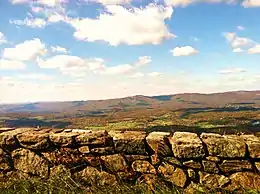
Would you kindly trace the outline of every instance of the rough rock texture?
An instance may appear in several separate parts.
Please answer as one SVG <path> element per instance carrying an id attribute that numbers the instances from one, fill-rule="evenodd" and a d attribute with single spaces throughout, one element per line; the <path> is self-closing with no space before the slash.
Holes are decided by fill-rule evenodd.
<path id="1" fill-rule="evenodd" d="M 173 136 L 169 138 L 170 142 L 172 145 L 172 149 L 175 157 L 180 158 L 197 158 L 204 157 L 205 153 L 202 142 L 197 135 L 198 134 L 186 132 L 175 132 Z"/>
<path id="2" fill-rule="evenodd" d="M 129 131 L 122 132 L 118 131 L 93 131 L 81 129 L 44 129 L 22 128 L 17 129 L 13 128 L 0 128 L 0 184 L 2 179 L 13 178 L 18 178 L 27 179 L 34 175 L 43 178 L 55 179 L 58 176 L 69 177 L 68 181 L 78 177 L 82 180 L 92 183 L 97 183 L 100 185 L 114 185 L 119 180 L 134 183 L 141 183 L 148 184 L 152 190 L 156 181 L 163 181 L 183 188 L 187 191 L 202 190 L 202 186 L 208 186 L 206 192 L 211 189 L 223 188 L 229 190 L 241 190 L 241 186 L 247 189 L 256 189 L 260 190 L 260 162 L 259 158 L 260 154 L 260 138 L 253 135 L 243 135 L 239 136 L 235 135 L 201 134 L 200 138 L 196 133 L 179 132 L 171 133 L 154 132 L 146 134 L 145 132 Z"/>
<path id="3" fill-rule="evenodd" d="M 27 132 L 25 133 L 19 134 L 16 136 L 20 145 L 24 147 L 25 148 L 37 150 L 41 150 L 46 149 L 50 146 L 49 136 L 48 134 L 43 132 L 44 133 L 36 132 Z"/>
<path id="4" fill-rule="evenodd" d="M 201 169 L 202 167 L 201 163 L 197 161 L 191 160 L 189 161 L 183 162 L 183 165 L 190 168 L 197 169 Z"/>
<path id="5" fill-rule="evenodd" d="M 102 186 L 109 185 L 113 185 L 117 183 L 117 181 L 115 175 L 112 175 L 104 171 L 100 171 L 95 168 L 88 166 L 82 171 L 77 173 L 76 176 L 80 177 L 87 182 L 90 183 L 98 184 Z"/>
<path id="6" fill-rule="evenodd" d="M 224 160 L 222 164 L 219 165 L 220 168 L 222 172 L 238 172 L 246 170 L 252 170 L 252 166 L 250 162 L 246 160 Z"/>
<path id="7" fill-rule="evenodd" d="M 260 172 L 260 162 L 255 162 L 255 165 L 259 172 Z"/>
<path id="8" fill-rule="evenodd" d="M 170 133 L 166 132 L 151 132 L 146 138 L 146 140 L 148 144 L 154 152 L 155 154 L 163 157 L 164 156 L 172 156 L 173 154 L 171 148 L 169 147 L 169 143 L 168 138 L 170 135 Z"/>
<path id="9" fill-rule="evenodd" d="M 0 147 L 0 172 L 3 171 L 7 171 L 11 169 L 11 165 L 12 165 L 10 161 L 11 161 L 11 157 L 2 149 Z"/>
<path id="10" fill-rule="evenodd" d="M 222 188 L 230 182 L 230 181 L 231 180 L 223 175 L 214 174 L 210 174 L 203 172 L 199 172 L 200 179 L 200 183 L 204 185 L 209 188 Z"/>
<path id="11" fill-rule="evenodd" d="M 255 190 L 260 190 L 260 174 L 256 174 L 251 172 L 238 172 L 236 173 L 231 175 L 230 177 L 231 183 L 228 187 L 229 189 L 233 191 L 242 187 L 242 189 Z"/>
<path id="12" fill-rule="evenodd" d="M 156 174 L 156 170 L 148 161 L 140 160 L 136 160 L 138 161 L 134 161 L 132 164 L 132 169 L 137 172 L 145 173 Z"/>
<path id="13" fill-rule="evenodd" d="M 113 155 L 105 156 L 101 156 L 101 160 L 102 160 L 104 165 L 108 170 L 108 171 L 112 172 L 127 171 L 128 166 L 127 165 L 125 160 L 121 155 L 117 154 Z"/>
<path id="14" fill-rule="evenodd" d="M 222 157 L 232 158 L 237 157 L 244 157 L 246 153 L 246 145 L 242 138 L 237 136 L 222 136 L 218 134 L 214 134 L 210 133 L 211 134 L 203 133 L 202 132 L 201 137 L 202 141 L 206 144 L 209 154 L 210 155 Z"/>
<path id="15" fill-rule="evenodd" d="M 195 171 L 192 169 L 188 169 L 187 171 L 188 175 L 191 180 L 196 180 L 196 171 Z"/>
<path id="16" fill-rule="evenodd" d="M 90 131 L 86 133 L 83 133 L 75 137 L 76 144 L 83 146 L 86 145 L 99 146 L 97 145 L 105 146 L 109 146 L 113 144 L 112 138 L 110 137 L 106 131 Z"/>
<path id="17" fill-rule="evenodd" d="M 125 155 L 126 160 L 129 164 L 133 164 L 131 163 L 137 160 L 149 160 L 149 156 L 139 155 Z"/>
<path id="18" fill-rule="evenodd" d="M 253 135 L 243 135 L 242 137 L 245 141 L 248 147 L 248 149 L 249 153 L 252 158 L 260 158 L 260 138 Z"/>
<path id="19" fill-rule="evenodd" d="M 82 165 L 85 161 L 85 157 L 83 155 L 82 156 L 78 150 L 70 149 L 72 148 L 57 148 L 59 149 L 52 150 L 48 152 L 42 152 L 43 156 L 49 161 L 51 165 L 59 165 L 61 164 L 66 166 L 69 168 Z"/>
<path id="20" fill-rule="evenodd" d="M 12 156 L 14 164 L 14 168 L 25 173 L 28 173 L 32 174 L 37 175 L 44 178 L 48 177 L 48 173 L 49 169 L 48 162 L 42 157 L 27 149 L 20 148 L 13 151 Z"/>
<path id="21" fill-rule="evenodd" d="M 121 132 L 114 132 L 114 131 L 109 133 L 113 138 L 114 143 L 116 152 L 122 152 L 126 154 L 135 154 L 146 155 L 147 153 L 145 143 L 146 145 L 146 139 L 145 141 L 146 135 L 144 132 L 138 132 L 132 131 L 134 132 L 129 131 Z"/>
<path id="22" fill-rule="evenodd" d="M 177 186 L 184 187 L 187 180 L 186 174 L 185 173 L 182 169 L 178 168 L 175 167 L 171 165 L 166 163 L 162 163 L 159 167 L 158 170 L 161 175 L 168 181 L 172 183 Z"/>
<path id="23" fill-rule="evenodd" d="M 212 173 L 217 173 L 215 174 L 219 173 L 219 169 L 216 163 L 216 162 L 205 160 L 202 161 L 202 162 L 204 170 L 204 171 Z"/>
<path id="24" fill-rule="evenodd" d="M 75 133 L 68 133 L 63 132 L 59 133 L 55 133 L 51 134 L 50 135 L 49 137 L 51 142 L 56 146 L 68 147 L 72 146 L 75 142 L 75 137 L 79 134 Z"/>

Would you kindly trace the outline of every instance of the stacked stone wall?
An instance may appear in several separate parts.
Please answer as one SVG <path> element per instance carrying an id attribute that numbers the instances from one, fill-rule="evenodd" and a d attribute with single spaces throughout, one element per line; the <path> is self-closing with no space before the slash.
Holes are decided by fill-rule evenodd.
<path id="1" fill-rule="evenodd" d="M 11 176 L 24 177 L 36 176 L 45 179 L 49 178 L 62 169 L 73 176 L 80 176 L 86 179 L 97 177 L 102 178 L 102 184 L 115 184 L 118 179 L 129 182 L 134 182 L 142 180 L 151 180 L 159 178 L 168 183 L 187 190 L 198 185 L 202 185 L 209 188 L 221 188 L 233 191 L 237 189 L 255 189 L 260 190 L 260 138 L 254 135 L 222 135 L 210 133 L 203 133 L 199 135 L 187 132 L 153 132 L 149 133 L 133 131 L 101 131 L 50 129 L 13 128 L 2 128 L 0 131 L 0 176 L 2 181 Z"/>

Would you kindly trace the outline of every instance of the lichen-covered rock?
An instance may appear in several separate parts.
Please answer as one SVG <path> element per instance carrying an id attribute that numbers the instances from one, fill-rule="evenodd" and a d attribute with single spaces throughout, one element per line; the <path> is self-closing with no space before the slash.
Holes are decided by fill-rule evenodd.
<path id="1" fill-rule="evenodd" d="M 170 145 L 169 142 L 168 138 L 170 135 L 170 133 L 168 132 L 151 132 L 146 138 L 146 140 L 148 144 L 154 152 L 156 154 L 163 157 L 164 156 L 171 156 L 173 155 L 172 151 L 169 146 Z"/>
<path id="2" fill-rule="evenodd" d="M 0 148 L 0 172 L 5 171 L 11 170 L 12 166 L 11 165 L 11 158 L 9 154 L 7 154 L 4 150 Z"/>
<path id="3" fill-rule="evenodd" d="M 147 155 L 146 147 L 145 146 L 146 142 L 145 137 L 146 139 L 146 135 L 144 132 L 132 131 L 118 132 L 120 131 L 112 131 L 108 133 L 113 137 L 113 139 L 115 147 L 115 151 L 119 153 L 131 154 L 136 155 Z"/>
<path id="4" fill-rule="evenodd" d="M 260 162 L 255 162 L 255 166 L 260 173 Z"/>
<path id="5" fill-rule="evenodd" d="M 78 148 L 79 152 L 85 154 L 90 153 L 90 151 L 89 146 L 80 146 L 82 147 Z"/>
<path id="6" fill-rule="evenodd" d="M 159 156 L 156 154 L 152 154 L 154 155 L 151 155 L 150 159 L 151 157 L 151 161 L 152 165 L 158 165 L 160 162 Z"/>
<path id="7" fill-rule="evenodd" d="M 48 165 L 48 161 L 46 160 L 42 157 L 31 151 L 27 149 L 19 148 L 21 149 L 17 149 L 12 152 L 13 164 L 14 162 L 14 168 L 25 173 L 29 173 L 35 175 L 37 175 L 41 177 L 46 178 L 48 177 L 49 166 Z"/>
<path id="8" fill-rule="evenodd" d="M 150 157 L 146 155 L 125 155 L 125 157 L 126 161 L 130 164 L 133 164 L 131 163 L 137 160 L 149 160 Z"/>
<path id="9" fill-rule="evenodd" d="M 156 174 L 156 170 L 148 161 L 142 160 L 136 160 L 138 161 L 134 161 L 132 164 L 132 168 L 134 171 L 148 174 Z"/>
<path id="10" fill-rule="evenodd" d="M 215 156 L 209 156 L 205 158 L 209 161 L 212 161 L 218 163 L 220 162 L 220 158 Z"/>
<path id="11" fill-rule="evenodd" d="M 101 160 L 102 160 L 104 165 L 108 171 L 112 172 L 127 171 L 128 166 L 127 165 L 125 160 L 122 155 L 118 154 L 113 155 L 101 156 Z"/>
<path id="12" fill-rule="evenodd" d="M 200 183 L 206 187 L 214 189 L 218 188 L 222 188 L 226 186 L 230 181 L 231 180 L 223 175 L 213 174 L 211 174 L 203 172 L 199 172 L 200 182 Z"/>
<path id="13" fill-rule="evenodd" d="M 179 166 L 183 166 L 181 162 L 176 158 L 172 157 L 167 157 L 162 160 L 173 165 Z"/>
<path id="14" fill-rule="evenodd" d="M 253 135 L 245 135 L 241 136 L 245 141 L 248 147 L 248 149 L 249 153 L 252 158 L 260 158 L 260 138 Z"/>
<path id="15" fill-rule="evenodd" d="M 216 162 L 205 160 L 203 160 L 202 163 L 204 170 L 204 171 L 217 174 L 218 172 L 219 174 L 219 169 L 216 163 Z"/>
<path id="16" fill-rule="evenodd" d="M 74 176 L 78 178 L 79 176 L 82 181 L 82 179 L 86 182 L 92 184 L 96 184 L 102 186 L 110 185 L 115 185 L 117 182 L 115 175 L 110 174 L 104 171 L 100 171 L 93 167 L 88 166 L 82 171 L 75 173 L 75 175 Z"/>
<path id="17" fill-rule="evenodd" d="M 105 147 L 93 148 L 89 151 L 92 153 L 105 155 L 110 154 L 114 154 L 114 148 L 110 146 L 111 147 Z"/>
<path id="18" fill-rule="evenodd" d="M 75 133 L 68 133 L 63 132 L 59 133 L 54 133 L 50 134 L 49 138 L 50 138 L 51 141 L 55 146 L 68 147 L 72 146 L 75 142 L 75 137 L 79 134 Z"/>
<path id="19" fill-rule="evenodd" d="M 246 153 L 246 145 L 243 139 L 237 136 L 230 136 L 232 135 L 223 136 L 218 134 L 206 133 L 202 133 L 201 136 L 202 141 L 206 144 L 209 154 L 209 155 L 214 156 L 225 157 L 229 158 L 240 157 L 244 157 Z"/>
<path id="20" fill-rule="evenodd" d="M 225 173 L 230 172 L 238 172 L 246 170 L 252 170 L 252 165 L 249 161 L 245 160 L 224 160 L 220 165 L 219 163 L 220 170 Z"/>
<path id="21" fill-rule="evenodd" d="M 188 177 L 192 180 L 196 180 L 196 172 L 192 169 L 188 169 L 187 172 L 188 173 Z"/>
<path id="22" fill-rule="evenodd" d="M 259 191 L 260 189 L 260 174 L 255 173 L 251 172 L 238 172 L 233 174 L 230 176 L 231 184 L 226 188 L 232 191 L 237 190 L 235 189 L 240 189 L 241 191 L 241 188 L 245 190 L 255 190 Z"/>
<path id="23" fill-rule="evenodd" d="M 28 128 L 19 128 L 14 130 L 13 130 L 0 133 L 0 147 L 5 147 L 9 148 L 12 147 L 16 147 L 18 146 L 18 142 L 16 138 L 16 135 L 32 130 L 34 129 Z"/>
<path id="24" fill-rule="evenodd" d="M 165 180 L 170 182 L 177 186 L 182 187 L 184 187 L 186 183 L 187 179 L 185 172 L 180 168 L 177 168 L 171 165 L 164 162 L 159 166 L 158 171 L 165 179 Z"/>
<path id="25" fill-rule="evenodd" d="M 50 146 L 49 135 L 47 133 L 31 132 L 25 132 L 27 133 L 23 133 L 19 134 L 16 136 L 20 144 L 21 145 L 25 148 L 29 149 L 38 150 L 46 149 Z"/>
<path id="26" fill-rule="evenodd" d="M 50 152 L 42 152 L 43 156 L 53 165 L 64 165 L 68 168 L 80 167 L 81 166 L 86 162 L 85 159 L 84 155 L 81 154 L 78 150 L 69 148 L 61 147 L 61 148 L 49 151 Z"/>
<path id="27" fill-rule="evenodd" d="M 186 132 L 175 132 L 173 136 L 169 138 L 170 142 L 171 143 L 173 152 L 175 157 L 180 158 L 188 159 L 193 158 L 201 158 L 205 156 L 205 150 L 204 150 L 202 142 L 197 135 L 198 134 Z"/>
<path id="28" fill-rule="evenodd" d="M 202 167 L 201 163 L 197 161 L 191 160 L 189 161 L 183 162 L 183 165 L 190 168 L 197 169 L 201 169 Z"/>
<path id="29" fill-rule="evenodd" d="M 88 145 L 97 146 L 112 146 L 113 144 L 112 137 L 110 137 L 106 131 L 87 131 L 89 132 L 81 133 L 75 137 L 76 144 L 80 146 Z"/>

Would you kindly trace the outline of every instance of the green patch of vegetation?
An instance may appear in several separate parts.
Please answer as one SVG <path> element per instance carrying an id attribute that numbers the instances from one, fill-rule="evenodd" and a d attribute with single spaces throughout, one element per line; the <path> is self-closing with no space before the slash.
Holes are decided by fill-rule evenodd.
<path id="1" fill-rule="evenodd" d="M 136 104 L 136 105 L 143 106 L 147 106 L 152 105 L 146 101 L 142 100 L 138 100 Z"/>

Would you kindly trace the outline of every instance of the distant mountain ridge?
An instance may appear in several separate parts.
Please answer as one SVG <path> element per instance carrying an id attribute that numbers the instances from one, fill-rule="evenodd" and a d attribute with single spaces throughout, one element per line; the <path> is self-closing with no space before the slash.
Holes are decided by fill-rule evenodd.
<path id="1" fill-rule="evenodd" d="M 41 113 L 53 113 L 68 112 L 73 113 L 92 112 L 94 113 L 110 111 L 117 109 L 119 110 L 136 109 L 149 109 L 162 108 L 167 109 L 190 108 L 224 107 L 229 106 L 248 106 L 253 107 L 260 108 L 260 89 L 255 91 L 236 91 L 217 93 L 206 94 L 196 93 L 186 93 L 170 95 L 148 96 L 139 95 L 130 97 L 101 100 L 78 101 L 56 102 L 38 102 L 34 103 L 12 104 L 4 104 L 0 105 L 0 113 L 18 113 L 22 112 Z"/>

